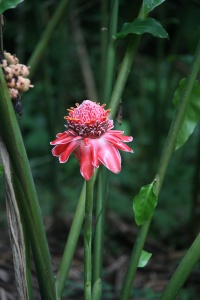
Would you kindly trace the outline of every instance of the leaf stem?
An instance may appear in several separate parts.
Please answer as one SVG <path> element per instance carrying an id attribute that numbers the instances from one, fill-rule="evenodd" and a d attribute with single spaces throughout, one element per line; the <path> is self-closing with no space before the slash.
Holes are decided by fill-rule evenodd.
<path id="1" fill-rule="evenodd" d="M 93 194 L 94 178 L 94 174 L 91 179 L 88 181 L 86 181 L 86 196 L 85 211 L 85 215 L 84 236 L 84 300 L 91 300 L 91 282 L 92 276 L 91 272 L 92 258 L 91 252 L 92 234 L 92 219 L 93 199 Z"/>

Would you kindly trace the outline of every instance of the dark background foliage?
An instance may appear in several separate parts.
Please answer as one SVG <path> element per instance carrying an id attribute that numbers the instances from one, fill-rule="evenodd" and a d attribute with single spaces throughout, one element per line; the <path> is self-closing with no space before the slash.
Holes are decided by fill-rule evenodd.
<path id="1" fill-rule="evenodd" d="M 67 108 L 89 97 L 85 82 L 81 62 L 86 62 L 89 66 L 94 79 L 98 101 L 104 103 L 102 96 L 101 47 L 102 35 L 107 35 L 107 30 L 100 30 L 108 25 L 102 23 L 101 1 L 70 1 L 66 11 L 51 39 L 36 70 L 31 79 L 35 87 L 23 95 L 23 116 L 18 118 L 37 189 L 42 210 L 45 217 L 57 220 L 61 218 L 68 219 L 73 214 L 83 182 L 77 161 L 71 156 L 67 164 L 59 164 L 58 160 L 51 155 L 50 141 L 54 139 L 56 133 L 64 131 L 65 122 L 63 118 L 67 113 Z M 124 130 L 126 135 L 131 135 L 135 138 L 131 145 L 134 150 L 134 155 L 122 153 L 123 166 L 120 175 L 109 174 L 108 212 L 113 212 L 121 219 L 131 226 L 135 226 L 133 217 L 132 204 L 133 197 L 137 194 L 141 186 L 149 184 L 154 178 L 158 163 L 174 112 L 173 103 L 173 96 L 178 84 L 179 80 L 187 75 L 198 40 L 200 31 L 200 1 L 176 1 L 167 0 L 152 12 L 150 16 L 159 20 L 169 34 L 169 40 L 157 39 L 148 34 L 143 35 L 131 72 L 122 97 L 123 113 L 122 126 L 115 121 L 115 127 Z M 154 216 L 150 232 L 150 237 L 157 239 L 165 245 L 169 245 L 174 249 L 183 249 L 188 247 L 199 229 L 200 205 L 200 129 L 198 125 L 193 134 L 184 146 L 173 155 Z M 22 2 L 17 8 L 5 12 L 4 41 L 4 49 L 17 55 L 22 63 L 28 62 L 42 35 L 58 5 L 58 1 L 35 0 Z M 120 1 L 118 30 L 122 28 L 123 23 L 132 21 L 137 14 L 141 1 Z M 117 41 L 117 56 L 116 73 L 119 68 L 127 43 L 127 39 Z M 0 203 L 1 211 L 1 225 L 6 227 L 4 214 L 5 210 L 3 182 L 1 181 Z M 78 30 L 81 34 L 86 52 L 86 57 L 76 37 Z M 107 233 L 112 235 L 110 228 Z"/>

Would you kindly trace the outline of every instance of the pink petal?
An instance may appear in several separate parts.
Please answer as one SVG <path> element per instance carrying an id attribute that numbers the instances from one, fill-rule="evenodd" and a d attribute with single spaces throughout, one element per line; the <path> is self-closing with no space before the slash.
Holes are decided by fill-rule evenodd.
<path id="1" fill-rule="evenodd" d="M 68 137 L 68 133 L 66 132 L 62 132 L 64 133 L 59 133 L 55 136 L 58 138 L 53 141 L 49 143 L 52 145 L 56 145 L 58 141 L 63 139 L 64 138 Z"/>
<path id="2" fill-rule="evenodd" d="M 75 141 L 82 139 L 82 137 L 80 136 L 73 136 L 71 135 L 65 138 L 59 139 L 58 139 L 56 143 L 57 144 L 65 144 L 70 142 Z"/>
<path id="3" fill-rule="evenodd" d="M 58 156 L 64 152 L 67 147 L 67 145 L 59 145 L 55 146 L 52 150 L 52 154 L 57 157 Z"/>
<path id="4" fill-rule="evenodd" d="M 107 132 L 103 135 L 107 137 L 111 136 L 116 138 L 123 142 L 130 142 L 134 139 L 133 138 L 132 136 L 127 136 L 123 135 L 123 131 L 112 130 Z"/>
<path id="5" fill-rule="evenodd" d="M 60 155 L 59 159 L 60 163 L 65 163 L 68 159 L 71 153 L 79 146 L 79 142 L 75 141 L 70 143 L 64 146 L 66 147 L 66 148 L 64 152 Z"/>
<path id="6" fill-rule="evenodd" d="M 62 132 L 64 133 L 59 133 L 55 136 L 58 138 L 67 134 L 67 132 Z"/>
<path id="7" fill-rule="evenodd" d="M 125 144 L 121 142 L 119 138 L 113 135 L 109 134 L 104 134 L 103 137 L 103 139 L 108 141 L 111 144 L 119 149 L 124 151 L 133 153 L 133 151 L 130 147 Z"/>
<path id="8" fill-rule="evenodd" d="M 91 154 L 92 156 L 92 164 L 96 167 L 98 168 L 99 166 L 98 154 L 99 146 L 99 139 L 90 139 Z"/>
<path id="9" fill-rule="evenodd" d="M 87 180 L 89 180 L 92 176 L 94 172 L 95 168 L 92 163 L 92 158 L 91 147 L 89 146 L 85 146 L 84 142 L 82 140 L 80 143 L 80 171 L 82 176 Z"/>
<path id="10" fill-rule="evenodd" d="M 101 140 L 99 144 L 100 144 L 100 147 L 98 152 L 98 156 L 101 163 L 105 165 L 108 169 L 115 173 L 119 173 L 121 169 L 121 157 L 117 148 L 116 148 L 108 142 Z"/>

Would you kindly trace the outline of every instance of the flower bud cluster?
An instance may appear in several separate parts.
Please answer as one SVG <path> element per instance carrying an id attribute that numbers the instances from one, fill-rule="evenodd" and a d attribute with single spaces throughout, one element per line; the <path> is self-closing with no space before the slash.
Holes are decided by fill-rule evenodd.
<path id="1" fill-rule="evenodd" d="M 17 55 L 12 55 L 8 52 L 4 52 L 3 54 L 4 58 L 0 61 L 0 65 L 3 69 L 4 74 L 7 84 L 10 93 L 11 99 L 15 99 L 19 92 L 26 92 L 29 88 L 33 86 L 28 78 L 26 78 L 29 74 L 29 67 L 26 66 L 22 64 L 19 64 L 19 59 L 15 56 Z"/>
<path id="2" fill-rule="evenodd" d="M 0 65 L 3 69 L 4 75 L 8 88 L 11 100 L 13 100 L 13 104 L 15 109 L 15 101 L 19 108 L 19 102 L 21 102 L 21 98 L 22 94 L 23 93 L 29 90 L 29 88 L 32 88 L 33 86 L 30 81 L 27 77 L 29 74 L 29 69 L 30 68 L 25 65 L 19 63 L 19 59 L 15 56 L 5 51 L 0 53 Z M 20 111 L 14 110 L 20 114 L 21 114 L 21 109 Z"/>

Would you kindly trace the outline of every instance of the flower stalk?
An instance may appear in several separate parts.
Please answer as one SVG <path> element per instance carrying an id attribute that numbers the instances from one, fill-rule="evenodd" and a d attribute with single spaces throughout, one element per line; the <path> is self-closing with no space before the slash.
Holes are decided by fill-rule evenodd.
<path id="1" fill-rule="evenodd" d="M 78 239 L 79 236 L 82 228 L 83 220 L 84 222 L 85 210 L 86 184 L 84 184 L 81 193 L 73 219 L 71 227 L 67 241 L 64 251 L 62 259 L 56 280 L 56 292 L 57 290 L 58 299 L 61 299 L 65 286 L 67 278 L 71 264 L 76 247 Z"/>
<path id="2" fill-rule="evenodd" d="M 93 198 L 94 176 L 92 176 L 92 178 L 88 181 L 86 181 L 86 195 L 85 210 L 85 214 L 84 235 L 84 299 L 87 300 L 91 300 L 91 292 L 92 294 L 91 288 L 92 272 L 91 274 L 92 260 L 91 250 L 92 238 L 92 219 L 93 199 Z"/>

